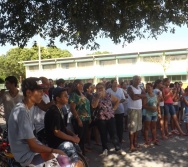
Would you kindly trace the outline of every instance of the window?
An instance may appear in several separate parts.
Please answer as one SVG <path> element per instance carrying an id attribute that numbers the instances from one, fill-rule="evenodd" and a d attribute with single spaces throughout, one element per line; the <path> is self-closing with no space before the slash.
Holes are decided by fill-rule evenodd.
<path id="1" fill-rule="evenodd" d="M 64 70 L 65 69 L 75 68 L 75 63 L 62 63 L 61 66 Z"/>
<path id="2" fill-rule="evenodd" d="M 93 62 L 79 62 L 77 63 L 78 67 L 84 68 L 87 67 L 92 67 L 93 66 Z"/>
<path id="3" fill-rule="evenodd" d="M 145 81 L 146 83 L 150 82 L 154 82 L 158 79 L 163 79 L 163 76 L 147 76 L 145 77 Z"/>
<path id="4" fill-rule="evenodd" d="M 157 63 L 162 61 L 162 56 L 151 56 L 153 57 L 149 56 L 151 57 L 143 57 L 143 62 L 146 62 Z"/>
<path id="5" fill-rule="evenodd" d="M 43 65 L 43 69 L 46 70 L 51 70 L 56 68 L 56 64 L 50 64 L 48 65 Z"/>
<path id="6" fill-rule="evenodd" d="M 118 60 L 118 64 L 132 64 L 136 63 L 137 59 L 136 61 L 136 58 L 131 58 L 129 59 L 120 59 Z"/>
<path id="7" fill-rule="evenodd" d="M 173 82 L 186 81 L 186 75 L 174 75 L 170 76 L 166 76 L 171 80 L 169 81 Z"/>
<path id="8" fill-rule="evenodd" d="M 103 66 L 108 66 L 115 65 L 116 64 L 116 60 L 103 60 L 105 61 L 100 61 L 100 65 Z"/>
<path id="9" fill-rule="evenodd" d="M 168 55 L 170 56 L 165 56 L 168 57 L 171 61 L 175 61 L 186 60 L 187 59 L 187 55 Z"/>
<path id="10" fill-rule="evenodd" d="M 37 65 L 33 66 L 29 66 L 29 70 L 32 71 L 34 71 L 39 70 L 39 66 Z"/>

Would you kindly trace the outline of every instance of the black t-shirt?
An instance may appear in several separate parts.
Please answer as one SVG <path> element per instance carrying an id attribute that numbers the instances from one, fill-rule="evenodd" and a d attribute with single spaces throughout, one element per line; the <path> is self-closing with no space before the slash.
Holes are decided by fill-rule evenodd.
<path id="1" fill-rule="evenodd" d="M 46 134 L 48 146 L 53 148 L 57 148 L 63 141 L 64 143 L 64 140 L 59 138 L 54 135 L 54 130 L 60 130 L 65 133 L 66 133 L 66 128 L 64 120 L 59 110 L 56 105 L 52 105 L 48 110 L 45 115 L 45 117 L 44 121 Z"/>

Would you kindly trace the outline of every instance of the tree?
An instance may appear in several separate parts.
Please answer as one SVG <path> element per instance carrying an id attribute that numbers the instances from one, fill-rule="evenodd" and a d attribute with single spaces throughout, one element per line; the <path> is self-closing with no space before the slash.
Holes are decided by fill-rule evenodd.
<path id="1" fill-rule="evenodd" d="M 25 68 L 21 62 L 24 61 L 34 60 L 38 60 L 38 47 L 33 47 L 31 48 L 22 48 L 24 49 L 18 48 L 14 48 L 9 50 L 6 55 L 4 55 L 0 56 L 0 67 L 1 65 L 0 71 L 0 75 L 4 78 L 10 75 L 13 75 L 19 79 L 21 75 L 23 79 L 25 76 Z M 72 55 L 69 51 L 56 48 L 47 48 L 41 47 L 41 59 L 59 58 L 62 57 L 71 57 Z"/>
<path id="2" fill-rule="evenodd" d="M 97 38 L 110 37 L 115 44 L 128 42 L 129 43 L 135 40 L 135 37 L 144 38 L 147 32 L 150 36 L 155 38 L 159 35 L 170 30 L 173 34 L 175 31 L 174 27 L 170 27 L 169 24 L 180 26 L 184 24 L 188 24 L 188 0 L 70 0 L 37 0 L 39 1 L 31 0 L 22 0 L 18 1 L 8 0 L 2 0 L 0 3 L 0 12 L 1 16 L 0 21 L 0 44 L 5 45 L 7 42 L 21 47 L 25 46 L 30 38 L 39 33 L 43 37 L 50 37 L 49 44 L 54 46 L 54 40 L 56 37 L 60 37 L 60 41 L 81 49 L 85 46 L 86 48 L 95 49 L 99 48 L 99 45 L 95 42 Z"/>

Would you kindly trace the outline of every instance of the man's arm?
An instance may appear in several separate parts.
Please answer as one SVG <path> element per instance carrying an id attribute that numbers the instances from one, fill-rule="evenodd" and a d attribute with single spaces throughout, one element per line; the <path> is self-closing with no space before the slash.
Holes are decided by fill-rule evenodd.
<path id="1" fill-rule="evenodd" d="M 74 143 L 79 143 L 80 140 L 78 136 L 76 135 L 70 136 L 72 135 L 68 135 L 63 132 L 59 130 L 54 130 L 54 135 L 59 138 L 66 141 L 70 141 Z"/>
<path id="2" fill-rule="evenodd" d="M 43 159 L 43 160 L 47 161 L 55 157 L 53 155 L 52 153 L 54 153 L 62 155 L 66 155 L 63 151 L 56 149 L 51 148 L 44 145 L 38 144 L 36 140 L 36 138 L 31 138 L 33 139 L 26 139 L 27 142 L 29 146 L 30 150 L 36 153 L 40 153 Z"/>
<path id="3" fill-rule="evenodd" d="M 143 94 L 142 96 L 142 94 L 138 95 L 139 94 L 134 94 L 134 93 L 131 87 L 129 87 L 127 91 L 128 94 L 132 100 L 137 100 L 142 99 Z M 145 96 L 145 95 L 144 94 L 144 96 Z"/>

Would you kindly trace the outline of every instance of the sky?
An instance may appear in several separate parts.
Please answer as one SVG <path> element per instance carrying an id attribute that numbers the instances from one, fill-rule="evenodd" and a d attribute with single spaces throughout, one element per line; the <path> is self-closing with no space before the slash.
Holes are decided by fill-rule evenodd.
<path id="1" fill-rule="evenodd" d="M 185 25 L 181 27 L 175 27 L 176 32 L 174 33 L 176 34 L 168 33 L 163 33 L 162 35 L 158 36 L 157 40 L 153 38 L 145 39 L 137 39 L 131 43 L 126 45 L 127 46 L 122 47 L 122 44 L 115 45 L 111 40 L 111 39 L 106 38 L 98 39 L 97 41 L 100 45 L 100 49 L 95 51 L 85 50 L 87 49 L 81 50 L 74 49 L 74 46 L 66 46 L 66 44 L 61 43 L 57 40 L 56 39 L 55 44 L 58 48 L 62 49 L 66 49 L 71 52 L 74 57 L 85 56 L 94 52 L 99 51 L 107 51 L 111 53 L 129 53 L 134 52 L 151 51 L 160 50 L 175 49 L 188 48 L 188 29 Z M 14 47 L 8 44 L 5 45 L 7 46 L 0 46 L 0 55 L 5 54 L 10 49 Z M 37 35 L 28 42 L 27 47 L 31 47 L 33 45 L 34 41 L 39 39 Z M 40 45 L 45 47 L 46 46 L 48 41 L 44 41 L 43 39 L 40 39 Z"/>

